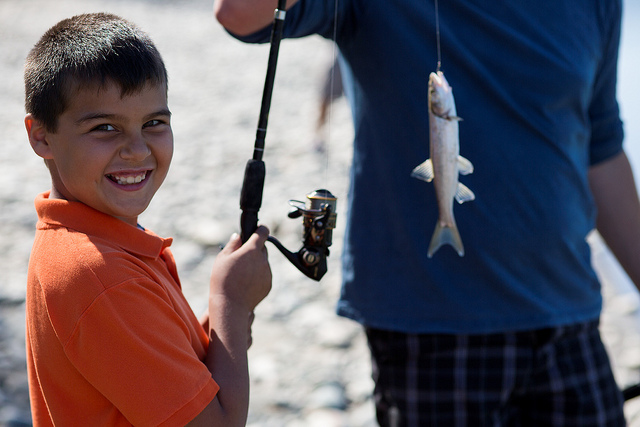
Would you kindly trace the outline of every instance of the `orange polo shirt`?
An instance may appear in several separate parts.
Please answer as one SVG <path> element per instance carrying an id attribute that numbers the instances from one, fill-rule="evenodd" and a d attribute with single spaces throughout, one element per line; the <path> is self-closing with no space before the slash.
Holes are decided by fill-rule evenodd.
<path id="1" fill-rule="evenodd" d="M 172 241 L 132 226 L 80 203 L 49 199 L 45 193 L 38 196 L 35 202 L 39 220 L 29 265 L 26 310 L 26 339 L 30 394 L 34 426 L 58 425 L 67 426 L 157 426 L 182 426 L 199 414 L 220 390 L 203 362 L 209 343 L 207 335 L 182 294 L 173 256 L 168 248 Z"/>

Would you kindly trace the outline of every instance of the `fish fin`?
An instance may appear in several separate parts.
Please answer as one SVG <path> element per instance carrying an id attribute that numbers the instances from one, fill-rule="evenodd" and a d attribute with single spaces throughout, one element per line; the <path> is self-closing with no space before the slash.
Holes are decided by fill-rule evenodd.
<path id="1" fill-rule="evenodd" d="M 458 168 L 459 173 L 463 175 L 467 175 L 472 173 L 474 170 L 473 164 L 467 159 L 461 156 L 458 156 L 457 162 Z"/>
<path id="2" fill-rule="evenodd" d="M 434 177 L 433 166 L 431 159 L 427 159 L 426 161 L 414 168 L 411 174 L 412 177 L 428 182 L 432 181 Z"/>
<path id="3" fill-rule="evenodd" d="M 448 112 L 439 114 L 435 112 L 430 103 L 429 108 L 430 112 L 437 117 L 438 117 L 444 120 L 451 121 L 464 121 L 461 117 L 453 115 L 449 115 L 449 113 Z"/>
<path id="4" fill-rule="evenodd" d="M 465 202 L 474 200 L 475 198 L 475 194 L 467 187 L 463 184 L 462 183 L 458 183 L 458 184 L 455 196 L 456 201 L 461 204 Z"/>
<path id="5" fill-rule="evenodd" d="M 430 243 L 428 251 L 428 257 L 431 258 L 436 251 L 443 245 L 448 244 L 452 246 L 461 257 L 464 256 L 464 247 L 458 230 L 455 224 L 451 225 L 441 225 L 439 221 L 437 224 Z"/>

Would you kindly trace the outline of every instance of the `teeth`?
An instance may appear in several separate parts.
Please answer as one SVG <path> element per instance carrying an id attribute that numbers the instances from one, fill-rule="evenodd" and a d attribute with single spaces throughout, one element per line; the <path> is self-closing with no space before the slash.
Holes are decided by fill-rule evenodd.
<path id="1" fill-rule="evenodd" d="M 122 176 L 110 175 L 110 177 L 114 179 L 117 183 L 123 185 L 127 185 L 139 183 L 144 180 L 146 176 L 146 172 L 136 176 Z"/>

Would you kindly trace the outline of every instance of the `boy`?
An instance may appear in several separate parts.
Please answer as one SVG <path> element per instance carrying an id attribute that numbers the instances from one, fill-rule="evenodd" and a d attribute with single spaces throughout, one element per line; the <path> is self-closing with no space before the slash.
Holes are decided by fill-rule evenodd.
<path id="1" fill-rule="evenodd" d="M 269 231 L 261 226 L 245 245 L 234 235 L 215 261 L 211 277 L 208 315 L 201 325 L 183 296 L 168 240 L 138 226 L 137 217 L 144 211 L 167 175 L 174 147 L 167 98 L 167 74 L 161 57 L 147 35 L 125 20 L 109 14 L 86 14 L 64 20 L 46 32 L 30 53 L 25 65 L 26 127 L 31 147 L 44 159 L 52 177 L 52 188 L 35 199 L 39 219 L 29 267 L 26 317 L 27 353 L 33 425 L 245 425 L 248 405 L 247 353 L 253 309 L 270 292 L 271 274 L 264 245 Z"/>

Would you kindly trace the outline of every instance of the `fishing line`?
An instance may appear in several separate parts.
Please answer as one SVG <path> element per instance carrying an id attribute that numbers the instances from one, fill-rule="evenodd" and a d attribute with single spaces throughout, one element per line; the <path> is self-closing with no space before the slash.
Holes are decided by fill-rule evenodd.
<path id="1" fill-rule="evenodd" d="M 437 59 L 437 67 L 436 72 L 439 72 L 441 69 L 441 53 L 440 38 L 440 34 L 439 15 L 438 0 L 434 0 L 435 14 L 436 35 Z"/>
<path id="2" fill-rule="evenodd" d="M 330 96 L 333 98 L 336 82 L 336 61 L 338 56 L 337 37 L 338 4 L 339 0 L 334 0 L 334 19 L 332 39 L 333 41 L 332 51 L 333 65 L 330 71 Z M 324 162 L 325 160 L 324 170 L 325 178 L 324 176 L 325 188 L 329 182 L 329 169 L 330 147 L 332 141 L 333 115 L 333 109 L 334 99 L 331 98 L 329 106 L 328 128 Z"/>

